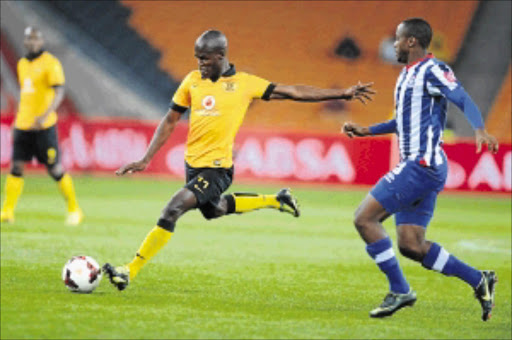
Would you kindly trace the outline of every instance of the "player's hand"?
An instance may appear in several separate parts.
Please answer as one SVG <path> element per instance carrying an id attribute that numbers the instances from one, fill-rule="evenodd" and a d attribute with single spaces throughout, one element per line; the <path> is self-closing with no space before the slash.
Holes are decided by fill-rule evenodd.
<path id="1" fill-rule="evenodd" d="M 349 138 L 353 138 L 355 136 L 360 137 L 364 137 L 370 134 L 368 129 L 367 127 L 363 127 L 355 123 L 351 122 L 345 122 L 343 126 L 341 132 L 346 134 Z"/>
<path id="2" fill-rule="evenodd" d="M 351 87 L 345 90 L 345 95 L 347 100 L 352 100 L 356 99 L 360 101 L 364 104 L 368 101 L 372 101 L 372 96 L 377 93 L 370 87 L 372 87 L 374 83 L 372 82 L 364 84 L 360 82 L 358 82 L 358 84 Z"/>
<path id="3" fill-rule="evenodd" d="M 46 117 L 44 116 L 39 116 L 38 118 L 37 116 L 32 126 L 31 127 L 32 130 L 41 130 L 43 127 L 44 122 L 46 119 Z"/>
<path id="4" fill-rule="evenodd" d="M 479 129 L 477 130 L 476 131 L 476 140 L 477 148 L 476 153 L 480 153 L 482 149 L 482 144 L 487 144 L 488 149 L 490 153 L 496 154 L 498 150 L 499 146 L 497 139 L 493 136 L 489 134 L 484 130 L 486 129 Z"/>
<path id="5" fill-rule="evenodd" d="M 127 174 L 125 173 L 130 173 L 139 172 L 145 170 L 148 164 L 148 163 L 142 160 L 141 161 L 133 162 L 126 165 L 120 168 L 116 171 L 116 175 L 121 176 Z"/>

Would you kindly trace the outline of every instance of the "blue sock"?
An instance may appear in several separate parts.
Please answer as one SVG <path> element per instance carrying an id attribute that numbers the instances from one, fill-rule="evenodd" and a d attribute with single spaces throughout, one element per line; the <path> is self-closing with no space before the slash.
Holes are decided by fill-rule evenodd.
<path id="1" fill-rule="evenodd" d="M 379 267 L 386 275 L 390 285 L 390 291 L 396 293 L 404 294 L 409 292 L 410 288 L 399 265 L 392 247 L 392 243 L 389 237 L 367 245 L 366 249 L 369 255 L 372 257 Z"/>
<path id="2" fill-rule="evenodd" d="M 434 270 L 442 273 L 448 276 L 455 276 L 465 281 L 474 288 L 478 286 L 482 278 L 482 273 L 476 269 L 466 264 L 447 252 L 445 249 L 436 243 L 432 243 L 431 247 L 422 262 L 422 265 L 428 269 Z"/>

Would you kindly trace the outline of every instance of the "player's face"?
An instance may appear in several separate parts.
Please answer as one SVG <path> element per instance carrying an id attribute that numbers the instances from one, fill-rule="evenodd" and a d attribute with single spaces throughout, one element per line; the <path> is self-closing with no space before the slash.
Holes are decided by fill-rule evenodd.
<path id="1" fill-rule="evenodd" d="M 212 78 L 218 78 L 220 75 L 222 67 L 222 61 L 224 57 L 221 53 L 207 51 L 203 49 L 195 48 L 195 56 L 198 61 L 199 70 L 203 79 Z"/>
<path id="2" fill-rule="evenodd" d="M 398 62 L 403 63 L 407 63 L 408 61 L 409 48 L 408 47 L 408 38 L 405 33 L 405 28 L 403 24 L 401 24 L 397 27 L 396 34 L 394 45 L 395 50 L 397 59 Z"/>
<path id="3" fill-rule="evenodd" d="M 42 36 L 39 32 L 35 31 L 31 31 L 30 33 L 25 35 L 24 40 L 24 44 L 26 49 L 31 53 L 35 53 L 40 51 L 44 43 Z"/>

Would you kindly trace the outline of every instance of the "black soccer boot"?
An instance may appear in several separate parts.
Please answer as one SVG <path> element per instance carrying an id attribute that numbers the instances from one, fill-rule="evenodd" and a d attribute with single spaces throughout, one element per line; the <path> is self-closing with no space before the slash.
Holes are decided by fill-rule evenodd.
<path id="1" fill-rule="evenodd" d="M 129 282 L 129 271 L 127 267 L 113 267 L 111 264 L 107 263 L 102 267 L 104 273 L 108 275 L 111 283 L 120 291 L 124 290 L 128 286 Z"/>
<path id="2" fill-rule="evenodd" d="M 408 306 L 413 306 L 417 299 L 416 292 L 411 289 L 408 293 L 404 294 L 400 294 L 391 292 L 386 295 L 382 304 L 370 312 L 370 317 L 376 318 L 380 318 L 390 316 L 402 308 Z"/>
<path id="3" fill-rule="evenodd" d="M 495 286 L 498 280 L 498 278 L 494 271 L 482 271 L 482 279 L 480 283 L 474 290 L 475 296 L 480 303 L 482 308 L 482 320 L 485 321 L 489 320 L 491 317 L 491 312 L 494 306 Z"/>
<path id="4" fill-rule="evenodd" d="M 277 201 L 281 204 L 280 205 L 279 210 L 282 212 L 286 212 L 291 214 L 296 217 L 300 217 L 300 212 L 298 203 L 296 199 L 292 196 L 291 191 L 289 188 L 285 188 L 280 190 L 276 196 Z"/>

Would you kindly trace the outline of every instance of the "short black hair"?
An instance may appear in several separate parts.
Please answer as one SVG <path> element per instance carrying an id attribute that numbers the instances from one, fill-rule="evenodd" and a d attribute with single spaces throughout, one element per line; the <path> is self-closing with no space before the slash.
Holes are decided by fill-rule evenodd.
<path id="1" fill-rule="evenodd" d="M 214 52 L 225 52 L 227 48 L 227 39 L 225 35 L 221 32 L 217 30 L 209 30 L 204 32 L 197 38 L 196 42 L 196 46 Z"/>
<path id="2" fill-rule="evenodd" d="M 409 18 L 402 22 L 405 27 L 407 37 L 415 37 L 418 41 L 421 47 L 425 49 L 429 46 L 432 39 L 433 32 L 431 27 L 429 23 L 421 18 Z"/>
<path id="3" fill-rule="evenodd" d="M 35 33 L 37 36 L 42 37 L 42 32 L 37 27 L 33 26 L 27 26 L 24 30 L 24 35 L 27 36 L 33 33 Z"/>

